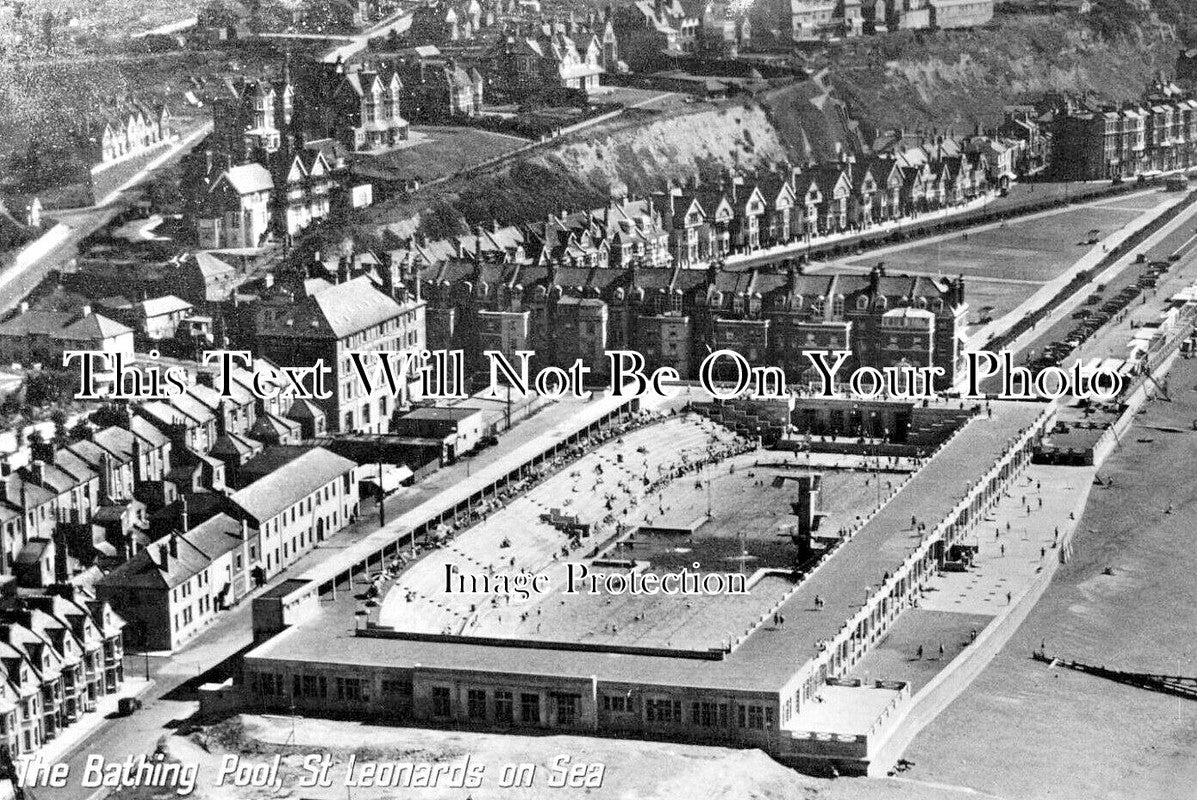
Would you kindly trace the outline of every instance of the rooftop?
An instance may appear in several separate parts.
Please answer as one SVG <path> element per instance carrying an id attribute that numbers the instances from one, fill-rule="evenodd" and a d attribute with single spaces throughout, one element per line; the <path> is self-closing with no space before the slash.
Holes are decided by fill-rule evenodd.
<path id="1" fill-rule="evenodd" d="M 983 476 L 1016 437 L 1048 410 L 1041 404 L 993 403 L 993 418 L 974 418 L 902 487 L 890 501 L 799 586 L 778 610 L 790 622 L 781 626 L 762 625 L 722 660 L 681 659 L 673 656 L 620 653 L 611 650 L 571 651 L 522 642 L 517 646 L 481 644 L 447 638 L 434 641 L 397 640 L 356 635 L 351 623 L 336 626 L 336 606 L 356 602 L 343 598 L 310 620 L 285 631 L 250 652 L 249 659 L 334 663 L 386 667 L 419 665 L 425 668 L 460 669 L 463 665 L 480 672 L 551 675 L 586 680 L 596 677 L 604 681 L 775 692 L 792 677 L 799 662 L 833 637 L 860 607 L 866 587 L 877 587 L 886 572 L 894 570 L 922 541 L 909 524 L 912 517 L 933 523 L 949 516 L 966 490 Z M 404 518 L 426 518 L 428 509 L 414 509 Z M 467 494 L 486 479 L 480 475 L 477 484 L 460 487 Z M 814 596 L 824 599 L 823 610 L 815 612 Z M 328 564 L 323 572 L 331 576 L 338 565 Z M 426 505 L 442 506 L 436 498 Z"/>
<path id="2" fill-rule="evenodd" d="M 430 406 L 415 409 L 407 414 L 403 415 L 402 419 L 450 421 L 461 421 L 481 413 L 481 409 L 472 407 L 454 406 L 450 407 Z"/>
<path id="3" fill-rule="evenodd" d="M 270 519 L 287 508 L 334 480 L 352 471 L 355 466 L 354 462 L 320 447 L 316 447 L 306 452 L 232 495 L 230 499 L 232 503 L 243 510 L 260 523 Z"/>

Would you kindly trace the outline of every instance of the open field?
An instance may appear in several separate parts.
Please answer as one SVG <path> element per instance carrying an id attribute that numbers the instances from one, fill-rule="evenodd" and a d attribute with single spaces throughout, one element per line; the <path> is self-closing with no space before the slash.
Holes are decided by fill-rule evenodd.
<path id="1" fill-rule="evenodd" d="M 1084 243 L 1094 229 L 1103 238 L 1126 225 L 1153 205 L 1136 203 L 1130 208 L 1119 207 L 1129 202 L 1127 198 L 1118 198 L 1105 202 L 1083 206 L 1029 219 L 1009 222 L 1005 226 L 963 233 L 951 239 L 923 244 L 896 252 L 887 253 L 883 258 L 889 271 L 895 273 L 910 271 L 939 273 L 951 276 L 961 274 L 967 279 L 1001 278 L 1045 282 L 1060 274 L 1075 262 L 1088 248 Z M 857 262 L 858 266 L 873 266 L 874 258 Z"/>
<path id="2" fill-rule="evenodd" d="M 914 246 L 848 262 L 852 267 L 869 268 L 881 260 L 892 274 L 963 275 L 966 282 L 966 299 L 970 306 L 970 323 L 978 322 L 984 315 L 999 317 L 1009 312 L 1030 297 L 1044 284 L 1065 272 L 1093 246 L 1085 243 L 1093 237 L 1106 238 L 1167 198 L 1164 194 L 1153 193 L 1111 199 L 993 227 L 961 233 Z"/>
<path id="3" fill-rule="evenodd" d="M 1192 579 L 1197 563 L 1192 534 L 1197 512 L 1197 489 L 1190 466 L 1197 457 L 1197 433 L 1161 433 L 1139 426 L 1124 438 L 1122 447 L 1100 471 L 1114 481 L 1114 488 L 1094 490 L 1079 526 L 1072 563 L 1062 566 L 1035 609 L 1002 652 L 967 691 L 916 739 L 906 756 L 917 764 L 912 777 L 966 785 L 1006 798 L 1157 798 L 1189 798 L 1197 781 L 1197 704 L 1069 671 L 1052 670 L 1028 657 L 1043 642 L 1049 654 L 1123 669 L 1193 675 L 1195 659 L 1197 586 Z M 1197 362 L 1179 360 L 1170 377 L 1173 401 L 1150 403 L 1140 423 L 1187 429 L 1197 414 Z"/>

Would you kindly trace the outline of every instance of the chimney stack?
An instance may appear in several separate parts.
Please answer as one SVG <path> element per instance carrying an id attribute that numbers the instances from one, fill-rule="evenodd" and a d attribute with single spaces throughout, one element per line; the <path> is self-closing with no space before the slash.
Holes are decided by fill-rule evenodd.
<path id="1" fill-rule="evenodd" d="M 169 554 L 171 558 L 178 558 L 178 535 L 173 533 L 168 536 L 168 542 Z"/>
<path id="2" fill-rule="evenodd" d="M 189 508 L 186 495 L 182 495 L 180 499 L 181 504 L 180 513 L 180 523 L 181 529 L 184 533 L 190 529 L 189 522 Z"/>
<path id="3" fill-rule="evenodd" d="M 159 566 L 165 569 L 169 565 L 168 549 L 167 545 L 159 545 Z"/>

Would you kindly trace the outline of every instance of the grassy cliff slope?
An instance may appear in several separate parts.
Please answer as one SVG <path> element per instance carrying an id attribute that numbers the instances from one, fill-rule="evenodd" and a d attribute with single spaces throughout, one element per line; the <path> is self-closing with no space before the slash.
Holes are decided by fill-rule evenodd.
<path id="1" fill-rule="evenodd" d="M 1180 45 L 1169 27 L 1132 24 L 1120 27 L 1111 39 L 1099 34 L 1104 18 L 1085 19 L 1072 15 L 999 16 L 998 24 L 977 31 L 903 32 L 881 37 L 855 50 L 834 55 L 830 65 L 833 84 L 853 114 L 874 131 L 899 127 L 954 128 L 960 131 L 1001 121 L 1003 106 L 1049 92 L 1090 92 L 1105 100 L 1126 100 L 1140 97 L 1147 82 L 1159 69 L 1171 74 Z"/>

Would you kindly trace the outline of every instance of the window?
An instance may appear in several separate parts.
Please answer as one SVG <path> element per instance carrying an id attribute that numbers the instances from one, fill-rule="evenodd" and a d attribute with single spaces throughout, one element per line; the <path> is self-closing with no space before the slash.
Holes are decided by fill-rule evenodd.
<path id="1" fill-rule="evenodd" d="M 521 693 L 521 721 L 524 723 L 539 724 L 540 720 L 540 698 L 539 694 L 531 693 Z"/>
<path id="2" fill-rule="evenodd" d="M 727 705 L 708 702 L 693 702 L 691 706 L 691 723 L 696 726 L 709 727 L 727 726 Z"/>
<path id="3" fill-rule="evenodd" d="M 411 681 L 399 680 L 383 680 L 381 684 L 382 695 L 386 698 L 403 698 L 410 699 L 413 692 Z"/>
<path id="4" fill-rule="evenodd" d="M 629 698 L 624 695 L 605 695 L 603 698 L 603 709 L 610 712 L 625 713 L 630 710 L 630 705 Z"/>
<path id="5" fill-rule="evenodd" d="M 647 722 L 664 723 L 673 723 L 681 721 L 681 702 L 665 699 L 656 699 L 646 701 L 646 718 Z"/>
<path id="6" fill-rule="evenodd" d="M 336 679 L 337 693 L 337 699 L 356 702 L 363 699 L 361 684 L 361 680 L 357 678 L 343 678 L 339 677 Z"/>
<path id="7" fill-rule="evenodd" d="M 738 706 L 738 719 L 739 727 L 753 729 L 763 729 L 765 726 L 765 710 L 761 705 Z M 772 721 L 772 709 L 768 709 L 770 724 Z"/>
<path id="8" fill-rule="evenodd" d="M 511 692 L 503 690 L 496 690 L 494 693 L 494 717 L 496 722 L 504 722 L 509 723 L 513 721 L 513 696 Z"/>
<path id="9" fill-rule="evenodd" d="M 472 720 L 486 720 L 486 694 L 485 690 L 475 689 L 468 690 L 468 717 Z"/>
<path id="10" fill-rule="evenodd" d="M 451 704 L 450 689 L 447 687 L 438 687 L 432 687 L 433 716 L 448 717 L 451 715 Z"/>
<path id="11" fill-rule="evenodd" d="M 560 725 L 573 725 L 577 723 L 579 712 L 580 696 L 572 694 L 561 694 L 556 697 L 557 715 L 557 723 Z"/>

